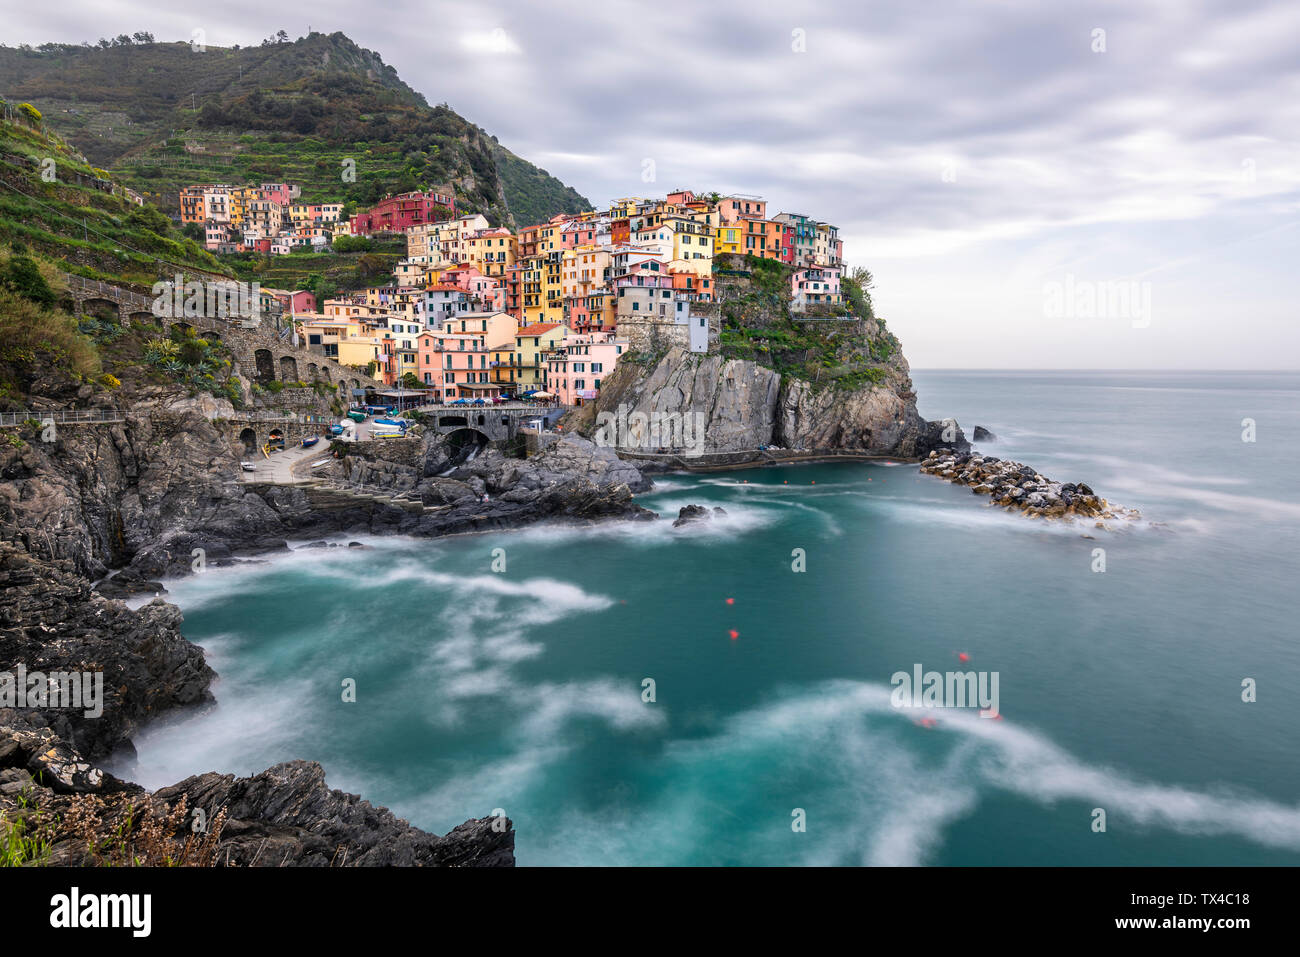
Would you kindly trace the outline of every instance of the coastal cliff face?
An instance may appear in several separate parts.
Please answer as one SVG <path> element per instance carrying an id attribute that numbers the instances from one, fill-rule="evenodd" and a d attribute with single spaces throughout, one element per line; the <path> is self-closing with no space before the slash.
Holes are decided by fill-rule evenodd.
<path id="1" fill-rule="evenodd" d="M 176 412 L 161 404 L 142 403 L 119 426 L 61 426 L 53 442 L 29 441 L 17 448 L 0 444 L 0 543 L 50 563 L 67 563 L 74 572 L 98 582 L 99 593 L 116 597 L 162 591 L 157 579 L 191 574 L 198 548 L 205 562 L 219 567 L 239 557 L 286 550 L 288 539 L 350 532 L 428 536 L 513 527 L 543 520 L 583 521 L 648 515 L 632 501 L 634 491 L 648 487 L 637 469 L 574 435 L 528 460 L 510 458 L 493 449 L 458 465 L 453 450 L 436 436 L 367 448 L 362 444 L 316 477 L 337 479 L 338 489 L 241 483 L 237 457 L 216 427 L 198 412 Z M 347 491 L 356 487 L 409 495 L 403 501 Z"/>
<path id="2" fill-rule="evenodd" d="M 896 337 L 874 313 L 869 294 L 871 276 L 861 270 L 840 279 L 842 298 L 833 303 L 794 302 L 792 290 L 793 268 L 771 260 L 723 254 L 715 259 L 713 302 L 693 303 L 689 321 L 709 325 L 707 353 L 693 353 L 673 338 L 629 335 L 629 351 L 600 383 L 595 399 L 567 417 L 565 426 L 630 455 L 667 455 L 664 465 L 724 465 L 842 455 L 921 459 L 935 448 L 968 448 L 956 423 L 928 422 L 919 415 L 907 360 Z"/>
<path id="3" fill-rule="evenodd" d="M 28 440 L 21 448 L 0 447 L 0 539 L 49 561 L 68 560 L 79 573 L 94 579 L 123 566 L 147 567 L 156 573 L 181 570 L 191 563 L 189 543 L 203 537 L 213 542 L 232 541 L 246 547 L 273 539 L 273 514 L 238 485 L 238 459 L 215 427 L 202 414 L 169 412 L 162 404 L 140 403 L 119 426 L 60 426 L 53 441 Z"/>
<path id="4" fill-rule="evenodd" d="M 47 563 L 11 546 L 0 546 L 0 671 L 12 672 L 20 662 L 29 674 L 94 670 L 103 672 L 103 700 L 97 703 L 102 713 L 88 717 L 83 709 L 7 708 L 0 704 L 0 725 L 20 720 L 45 725 L 90 758 L 102 758 L 119 748 L 130 749 L 130 738 L 150 719 L 174 708 L 202 705 L 213 701 L 208 688 L 216 674 L 207 666 L 202 650 L 180 635 L 181 613 L 175 606 L 156 600 L 135 611 L 99 596 L 69 562 Z"/>
<path id="5" fill-rule="evenodd" d="M 754 452 L 765 446 L 816 454 L 854 453 L 916 459 L 943 445 L 960 445 L 960 432 L 949 442 L 943 441 L 944 424 L 926 421 L 918 414 L 906 360 L 898 353 L 876 378 L 855 388 L 822 387 L 804 379 L 788 377 L 756 361 L 690 353 L 675 347 L 648 368 L 633 362 L 622 362 L 601 387 L 597 400 L 574 415 L 572 425 L 586 435 L 595 435 L 601 412 L 616 416 L 642 414 L 654 421 L 676 416 L 700 415 L 704 454 Z M 627 451 L 654 451 L 653 443 L 633 443 Z"/>

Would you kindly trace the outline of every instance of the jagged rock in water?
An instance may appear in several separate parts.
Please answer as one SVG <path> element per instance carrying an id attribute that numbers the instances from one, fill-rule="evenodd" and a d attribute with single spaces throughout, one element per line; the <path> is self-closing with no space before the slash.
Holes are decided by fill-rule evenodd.
<path id="1" fill-rule="evenodd" d="M 983 441 L 996 441 L 997 437 L 994 433 L 979 425 L 976 425 L 973 430 L 972 440 L 976 442 Z"/>
<path id="2" fill-rule="evenodd" d="M 977 453 L 941 453 L 933 450 L 921 466 L 921 472 L 936 475 L 952 483 L 970 486 L 973 493 L 990 496 L 993 504 L 1022 511 L 1030 517 L 1063 518 L 1067 520 L 1078 518 L 1134 520 L 1140 516 L 1137 510 L 1115 505 L 1096 495 L 1088 485 L 1055 482 L 1040 475 L 1031 467 L 1013 461 L 981 456 Z"/>
<path id="3" fill-rule="evenodd" d="M 712 514 L 708 507 L 700 505 L 688 505 L 680 508 L 678 517 L 673 523 L 673 527 L 679 527 L 690 524 L 708 521 L 712 519 Z"/>

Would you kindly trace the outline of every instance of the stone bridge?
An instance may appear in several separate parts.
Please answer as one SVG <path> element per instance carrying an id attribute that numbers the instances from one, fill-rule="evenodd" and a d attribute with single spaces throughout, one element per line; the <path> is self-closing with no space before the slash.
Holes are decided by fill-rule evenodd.
<path id="1" fill-rule="evenodd" d="M 483 444 L 489 441 L 507 441 L 517 437 L 522 427 L 540 418 L 550 425 L 567 411 L 567 407 L 541 407 L 522 404 L 507 404 L 476 406 L 470 405 L 464 406 L 440 404 L 422 406 L 417 410 L 426 416 L 426 427 L 431 431 L 444 435 L 467 431 L 466 440 Z"/>
<path id="2" fill-rule="evenodd" d="M 274 381 L 315 383 L 324 382 L 336 388 L 345 406 L 351 401 L 351 389 L 384 388 L 379 381 L 292 343 L 288 324 L 280 324 L 278 333 L 275 324 L 236 318 L 198 316 L 172 317 L 155 315 L 153 298 L 131 290 L 69 274 L 63 274 L 78 316 L 97 306 L 115 308 L 123 324 L 159 324 L 168 329 L 178 326 L 192 329 L 204 338 L 221 342 L 233 353 L 236 371 L 249 381 L 265 386 Z M 279 324 L 279 316 L 273 316 L 274 323 Z"/>

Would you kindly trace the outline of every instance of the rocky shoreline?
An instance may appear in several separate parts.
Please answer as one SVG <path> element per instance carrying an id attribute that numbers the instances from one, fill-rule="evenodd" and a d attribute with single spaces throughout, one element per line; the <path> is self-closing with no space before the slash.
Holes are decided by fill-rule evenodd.
<path id="1" fill-rule="evenodd" d="M 514 528 L 543 521 L 586 523 L 607 519 L 650 520 L 657 516 L 633 502 L 633 491 L 650 487 L 637 468 L 573 435 L 528 460 L 515 459 L 489 448 L 468 462 L 437 440 L 358 447 L 332 465 L 331 477 L 341 489 L 242 484 L 236 457 L 214 425 L 202 416 L 143 405 L 118 426 L 61 428 L 55 442 L 0 447 L 0 673 L 103 673 L 101 714 L 25 701 L 0 707 L 0 810 L 11 824 L 19 816 L 52 824 L 92 817 L 105 837 L 122 821 L 124 803 L 153 802 L 164 820 L 182 796 L 212 819 L 225 808 L 225 830 L 208 863 L 239 865 L 510 865 L 513 861 L 513 827 L 506 818 L 469 821 L 445 837 L 429 836 L 355 796 L 327 789 L 319 764 L 293 761 L 245 779 L 207 773 L 152 794 L 97 767 L 109 754 L 133 753 L 132 738 L 149 720 L 177 710 L 210 707 L 214 674 L 200 649 L 181 635 L 181 610 L 159 598 L 133 610 L 117 599 L 162 591 L 161 580 L 289 551 L 289 540 L 356 533 L 436 536 Z M 52 863 L 80 863 L 75 848 L 88 840 L 57 826 L 47 836 L 55 849 Z M 85 811 L 68 803 L 77 795 L 92 802 Z M 349 487 L 363 487 L 387 494 L 356 494 Z"/>
<path id="2" fill-rule="evenodd" d="M 1113 504 L 1098 495 L 1086 484 L 1057 482 L 1043 476 L 1030 466 L 1018 462 L 981 455 L 977 450 L 958 452 L 931 452 L 921 465 L 920 472 L 937 476 L 951 483 L 970 486 L 973 493 L 988 496 L 992 504 L 1023 513 L 1031 518 L 1066 519 L 1092 519 L 1098 527 L 1105 527 L 1105 521 L 1130 521 L 1141 517 L 1137 510 Z"/>
<path id="3" fill-rule="evenodd" d="M 324 769 L 316 762 L 290 761 L 245 778 L 213 773 L 198 775 L 151 793 L 95 767 L 50 729 L 21 722 L 20 727 L 0 722 L 0 809 L 10 821 L 20 821 L 27 838 L 45 842 L 48 849 L 41 863 L 59 866 L 305 866 L 328 867 L 383 866 L 514 866 L 514 830 L 508 817 L 470 820 L 442 836 L 428 834 L 357 796 L 326 787 Z"/>
<path id="4" fill-rule="evenodd" d="M 293 761 L 245 779 L 208 773 L 154 792 L 118 779 L 95 764 L 113 753 L 132 753 L 131 739 L 149 720 L 180 709 L 211 707 L 213 673 L 200 649 L 183 638 L 181 610 L 159 598 L 133 610 L 121 598 L 163 592 L 162 580 L 287 552 L 291 542 L 360 534 L 432 537 L 513 529 L 541 522 L 588 524 L 607 520 L 652 521 L 659 517 L 633 500 L 653 485 L 639 465 L 572 433 L 525 460 L 492 448 L 458 448 L 437 437 L 351 445 L 307 482 L 284 485 L 242 483 L 238 457 L 219 428 L 204 415 L 162 400 L 137 402 L 123 424 L 61 427 L 55 441 L 0 445 L 0 671 L 103 672 L 105 691 L 101 716 L 40 706 L 0 708 L 0 810 L 6 817 L 78 824 L 82 832 L 54 829 L 52 863 L 81 863 L 77 848 L 88 844 L 87 820 L 110 835 L 132 803 L 154 805 L 167 841 L 187 832 L 176 812 L 223 815 L 224 832 L 208 847 L 204 863 L 239 865 L 513 865 L 513 830 L 508 819 L 471 820 L 444 837 L 425 834 L 358 797 L 327 789 L 319 764 Z M 938 443 L 940 425 L 909 415 L 904 439 L 889 437 L 891 450 L 917 453 Z M 694 506 L 677 515 L 675 526 L 707 520 L 715 513 Z M 132 834 L 148 830 L 136 816 Z"/>

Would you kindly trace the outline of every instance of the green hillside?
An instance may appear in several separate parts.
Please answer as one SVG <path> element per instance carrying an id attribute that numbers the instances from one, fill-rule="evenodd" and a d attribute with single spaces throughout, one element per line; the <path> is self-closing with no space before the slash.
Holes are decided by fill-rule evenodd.
<path id="1" fill-rule="evenodd" d="M 584 211 L 592 208 L 586 199 L 554 177 L 494 142 L 494 157 L 516 224 L 523 225 L 543 223 L 556 214 Z"/>
<path id="2" fill-rule="evenodd" d="M 524 225 L 561 213 L 590 209 L 590 203 L 560 181 L 501 147 L 492 137 L 444 105 L 432 107 L 373 52 L 362 49 L 344 35 L 314 33 L 297 41 L 195 51 L 189 43 L 132 42 L 126 36 L 106 46 L 46 44 L 34 49 L 0 47 L 0 97 L 35 104 L 51 124 L 91 160 L 168 211 L 176 208 L 179 187 L 196 182 L 249 183 L 283 179 L 301 184 L 306 201 L 340 200 L 364 207 L 390 192 L 445 185 L 453 186 L 461 210 L 485 213 L 493 223 Z"/>
<path id="3" fill-rule="evenodd" d="M 0 121 L 0 243 L 61 262 L 66 270 L 90 278 L 150 285 L 176 269 L 227 273 L 231 272 L 191 238 L 183 236 L 166 215 L 150 205 L 137 206 L 105 171 L 95 169 L 68 143 L 47 130 L 41 118 L 26 118 L 12 122 Z"/>

